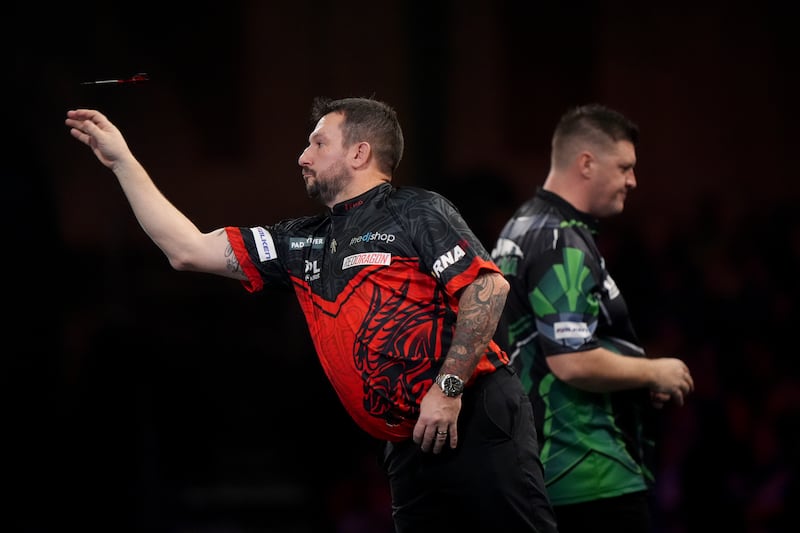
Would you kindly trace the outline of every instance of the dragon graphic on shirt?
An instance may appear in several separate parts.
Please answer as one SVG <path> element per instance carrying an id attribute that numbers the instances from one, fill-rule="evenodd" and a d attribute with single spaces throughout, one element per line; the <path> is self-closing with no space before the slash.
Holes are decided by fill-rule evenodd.
<path id="1" fill-rule="evenodd" d="M 365 317 L 362 325 L 357 333 L 354 349 L 355 365 L 364 378 L 364 409 L 373 416 L 384 417 L 389 424 L 398 424 L 390 399 L 415 401 L 416 405 L 408 406 L 415 415 L 420 412 L 417 400 L 430 384 L 429 371 L 433 363 L 443 357 L 443 345 L 439 330 L 444 327 L 445 307 L 436 303 L 442 301 L 439 287 L 435 288 L 435 294 L 425 299 L 409 297 L 410 281 L 406 280 L 398 289 L 390 291 L 375 285 L 368 308 L 374 310 Z M 452 332 L 441 335 L 443 339 L 450 339 Z M 420 305 L 419 301 L 428 301 L 426 305 Z M 433 315 L 437 320 L 431 321 Z"/>

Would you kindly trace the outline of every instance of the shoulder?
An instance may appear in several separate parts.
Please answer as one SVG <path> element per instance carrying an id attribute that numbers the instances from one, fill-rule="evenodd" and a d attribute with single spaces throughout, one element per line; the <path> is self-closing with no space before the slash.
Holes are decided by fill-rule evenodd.
<path id="1" fill-rule="evenodd" d="M 320 215 L 306 216 L 284 219 L 265 227 L 273 232 L 278 232 L 290 234 L 301 233 L 307 232 L 308 229 L 318 227 L 327 217 L 321 214 Z"/>
<path id="2" fill-rule="evenodd" d="M 415 186 L 403 186 L 401 187 L 395 187 L 391 189 L 390 197 L 397 200 L 420 200 L 418 199 L 444 198 L 441 194 L 431 190 Z"/>
<path id="3" fill-rule="evenodd" d="M 576 248 L 591 254 L 593 250 L 591 233 L 584 224 L 567 216 L 558 207 L 536 196 L 529 199 L 520 206 L 501 231 L 493 254 L 496 256 L 522 249 L 526 250 L 529 257 L 543 259 L 551 253 L 560 254 L 564 248 Z"/>
<path id="4" fill-rule="evenodd" d="M 389 194 L 388 201 L 391 205 L 398 208 L 413 209 L 418 208 L 424 210 L 436 209 L 437 210 L 454 210 L 456 209 L 453 203 L 443 195 L 435 191 L 414 186 L 394 187 Z"/>
<path id="5" fill-rule="evenodd" d="M 506 237 L 517 238 L 523 235 L 534 236 L 544 232 L 548 233 L 565 227 L 565 217 L 556 207 L 538 197 L 534 196 L 525 201 L 513 214 L 506 225 L 503 232 Z"/>

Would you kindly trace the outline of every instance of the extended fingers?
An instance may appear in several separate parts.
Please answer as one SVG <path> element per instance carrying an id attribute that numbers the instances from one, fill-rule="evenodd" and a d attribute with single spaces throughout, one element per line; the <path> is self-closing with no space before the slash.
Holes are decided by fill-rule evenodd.
<path id="1" fill-rule="evenodd" d="M 87 134 L 91 133 L 90 129 L 94 127 L 99 127 L 107 121 L 106 117 L 98 111 L 89 109 L 78 109 L 74 110 L 68 110 L 65 122 L 69 126 L 82 131 Z"/>

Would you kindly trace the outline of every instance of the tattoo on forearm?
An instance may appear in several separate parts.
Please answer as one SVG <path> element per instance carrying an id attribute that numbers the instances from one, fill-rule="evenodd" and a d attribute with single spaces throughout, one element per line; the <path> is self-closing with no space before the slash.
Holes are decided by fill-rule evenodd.
<path id="1" fill-rule="evenodd" d="M 482 355 L 493 336 L 506 299 L 506 292 L 498 284 L 498 278 L 493 275 L 485 275 L 480 277 L 463 291 L 460 302 L 455 334 L 448 355 L 448 365 L 447 372 L 457 373 L 463 376 L 469 376 Z"/>

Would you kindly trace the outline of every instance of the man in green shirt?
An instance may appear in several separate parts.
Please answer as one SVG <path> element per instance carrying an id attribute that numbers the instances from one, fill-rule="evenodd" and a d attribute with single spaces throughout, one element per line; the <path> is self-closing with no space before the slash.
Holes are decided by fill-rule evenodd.
<path id="1" fill-rule="evenodd" d="M 625 301 L 608 271 L 595 241 L 599 219 L 621 213 L 628 193 L 637 186 L 634 171 L 639 128 L 620 113 L 595 103 L 571 109 L 561 117 L 552 139 L 551 168 L 543 186 L 518 209 L 502 230 L 491 256 L 505 273 L 511 287 L 496 338 L 510 355 L 533 402 L 546 483 L 561 533 L 593 531 L 649 532 L 651 519 L 647 492 L 653 478 L 647 459 L 653 444 L 646 431 L 647 410 L 671 402 L 681 405 L 694 386 L 688 367 L 676 357 L 653 358 L 646 355 L 633 328 Z"/>

